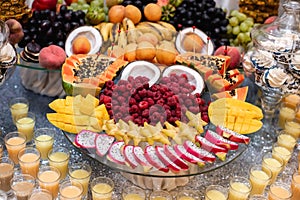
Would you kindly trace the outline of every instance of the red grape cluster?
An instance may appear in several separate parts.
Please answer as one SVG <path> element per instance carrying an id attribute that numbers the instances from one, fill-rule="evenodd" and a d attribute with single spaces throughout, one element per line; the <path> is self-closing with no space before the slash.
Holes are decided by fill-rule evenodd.
<path id="1" fill-rule="evenodd" d="M 201 112 L 202 116 L 202 119 L 208 122 L 208 118 L 207 113 L 208 107 L 205 101 L 201 98 L 199 93 L 193 95 L 192 93 L 195 89 L 195 87 L 189 83 L 185 74 L 180 75 L 172 74 L 170 76 L 161 78 L 160 82 L 151 86 L 148 85 L 149 79 L 143 76 L 133 77 L 129 77 L 128 80 L 121 80 L 116 84 L 112 81 L 106 82 L 104 89 L 100 96 L 100 102 L 105 104 L 109 114 L 116 122 L 121 119 L 127 122 L 130 120 L 142 127 L 145 122 L 154 125 L 158 122 L 162 124 L 166 121 L 174 125 L 176 120 L 187 122 L 188 120 L 185 114 L 187 109 L 195 114 Z"/>

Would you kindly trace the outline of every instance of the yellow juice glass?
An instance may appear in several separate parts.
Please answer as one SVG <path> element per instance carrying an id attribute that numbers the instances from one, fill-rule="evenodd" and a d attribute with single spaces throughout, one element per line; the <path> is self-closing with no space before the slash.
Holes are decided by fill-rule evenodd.
<path id="1" fill-rule="evenodd" d="M 19 132 L 15 131 L 13 132 L 11 132 L 6 135 L 5 135 L 4 139 L 7 151 L 8 151 L 9 156 L 12 160 L 15 163 L 13 164 L 18 164 L 18 158 L 17 156 L 19 151 L 24 148 L 26 147 L 26 136 Z"/>
<path id="2" fill-rule="evenodd" d="M 271 183 L 270 188 L 268 194 L 268 200 L 290 200 L 292 196 L 292 192 L 291 191 L 290 186 L 285 183 L 280 182 L 276 182 L 272 184 Z"/>
<path id="3" fill-rule="evenodd" d="M 299 172 L 295 172 L 292 176 L 292 180 L 291 185 L 292 195 L 293 193 L 291 200 L 299 200 L 300 198 L 300 174 Z"/>
<path id="4" fill-rule="evenodd" d="M 129 199 L 136 200 L 144 200 L 146 199 L 146 195 L 145 191 L 141 188 L 136 186 L 132 186 L 128 187 L 124 187 L 122 190 L 122 199 L 125 200 L 131 200 Z"/>
<path id="5" fill-rule="evenodd" d="M 41 188 L 46 190 L 49 191 L 54 199 L 58 196 L 59 186 L 60 177 L 61 173 L 60 172 L 57 168 L 50 166 L 43 166 L 41 167 L 40 167 L 37 178 L 39 185 Z"/>
<path id="6" fill-rule="evenodd" d="M 60 196 L 60 200 L 81 200 L 83 195 L 83 188 L 81 184 L 81 183 L 74 181 L 65 181 L 61 183 L 60 182 L 59 190 Z"/>
<path id="7" fill-rule="evenodd" d="M 48 191 L 44 189 L 39 188 L 35 188 L 30 196 L 29 200 L 51 200 L 53 199 L 51 193 Z"/>
<path id="8" fill-rule="evenodd" d="M 14 175 L 14 176 L 10 183 L 11 187 L 14 192 L 16 196 L 17 200 L 25 200 L 29 199 L 30 196 L 36 185 L 35 178 L 27 174 L 17 174 L 19 175 Z"/>
<path id="9" fill-rule="evenodd" d="M 114 183 L 110 178 L 106 177 L 97 177 L 92 180 L 90 185 L 92 193 L 92 199 L 95 200 L 111 200 L 114 188 Z"/>
<path id="10" fill-rule="evenodd" d="M 233 177 L 230 181 L 230 183 L 228 195 L 228 200 L 247 200 L 248 196 L 249 196 L 252 189 L 252 186 L 250 181 L 244 177 L 243 177 L 235 176 L 237 177 Z"/>
<path id="11" fill-rule="evenodd" d="M 26 116 L 29 109 L 29 103 L 27 99 L 23 97 L 16 97 L 18 98 L 14 98 L 9 102 L 9 106 L 11 113 L 12 118 L 14 125 L 16 122 L 16 118 L 20 116 Z"/>
<path id="12" fill-rule="evenodd" d="M 300 119 L 295 118 L 295 119 L 290 120 L 286 120 L 284 127 L 285 132 L 290 135 L 297 139 L 299 138 L 300 134 Z"/>
<path id="13" fill-rule="evenodd" d="M 267 172 L 269 168 L 270 171 L 271 169 L 272 175 L 272 177 L 270 181 L 270 184 L 275 182 L 279 173 L 283 170 L 284 166 L 284 163 L 282 158 L 278 157 L 277 159 L 273 157 L 271 152 L 267 152 L 263 157 L 262 163 L 262 167 L 263 171 Z"/>
<path id="14" fill-rule="evenodd" d="M 76 181 L 80 183 L 82 183 L 81 184 L 83 188 L 83 196 L 86 196 L 88 191 L 88 187 L 92 171 L 91 167 L 86 163 L 72 163 L 69 167 L 69 172 L 68 172 L 70 180 L 72 181 Z"/>
<path id="15" fill-rule="evenodd" d="M 290 120 L 294 118 L 295 118 L 295 116 L 298 110 L 296 109 L 298 109 L 296 105 L 288 103 L 289 102 L 282 102 L 280 106 L 279 113 L 278 123 L 279 127 L 284 128 L 285 122 L 286 120 Z"/>
<path id="16" fill-rule="evenodd" d="M 31 112 L 28 112 L 27 115 L 21 116 L 16 117 L 16 125 L 18 132 L 23 133 L 26 137 L 26 142 L 28 142 L 32 140 L 34 131 L 35 123 L 35 114 Z"/>
<path id="17" fill-rule="evenodd" d="M 262 195 L 264 193 L 265 189 L 270 182 L 272 177 L 272 173 L 270 169 L 266 168 L 263 169 L 262 165 L 255 165 L 250 168 L 249 179 L 251 183 L 252 187 L 252 189 L 250 193 L 252 195 L 258 194 Z"/>
<path id="18" fill-rule="evenodd" d="M 176 200 L 199 200 L 201 199 L 200 195 L 201 196 L 199 192 L 194 190 L 185 190 L 178 192 L 178 193 L 176 197 Z"/>
<path id="19" fill-rule="evenodd" d="M 67 175 L 68 171 L 68 167 L 70 156 L 69 150 L 67 148 L 63 147 L 54 147 L 53 149 L 48 152 L 48 158 L 50 166 L 56 167 L 59 170 L 61 174 L 61 179 L 65 179 Z"/>
<path id="20" fill-rule="evenodd" d="M 14 162 L 8 157 L 2 157 L 0 160 L 0 190 L 7 192 L 11 190 L 10 181 L 12 180 L 14 172 Z"/>
<path id="21" fill-rule="evenodd" d="M 286 133 L 285 130 L 283 130 L 279 132 L 279 134 L 277 138 L 277 144 L 280 146 L 282 146 L 288 149 L 289 151 L 293 151 L 294 148 L 297 142 L 296 138 L 295 138 L 292 136 Z"/>
<path id="22" fill-rule="evenodd" d="M 35 179 L 37 176 L 37 174 L 39 170 L 40 162 L 40 152 L 36 149 L 32 147 L 26 147 L 22 149 L 21 149 L 18 154 L 18 158 L 22 173 L 24 174 L 28 174 L 34 177 Z"/>
<path id="23" fill-rule="evenodd" d="M 53 149 L 54 139 L 55 133 L 56 135 L 56 130 L 52 128 L 39 128 L 35 130 L 34 135 L 34 140 L 36 148 L 40 151 L 42 160 L 47 160 L 48 158 L 48 152 Z"/>
<path id="24" fill-rule="evenodd" d="M 168 191 L 158 190 L 156 191 L 152 191 L 150 195 L 149 200 L 172 200 L 172 196 L 171 195 Z"/>
<path id="25" fill-rule="evenodd" d="M 205 191 L 205 200 L 227 200 L 228 196 L 228 192 L 227 188 L 222 187 L 224 186 L 218 185 L 211 185 L 207 187 Z"/>
<path id="26" fill-rule="evenodd" d="M 283 160 L 284 164 L 284 166 L 288 163 L 292 155 L 292 152 L 290 151 L 286 148 L 282 146 L 279 146 L 278 143 L 274 143 L 272 147 L 272 157 L 273 157 L 278 160 L 281 158 Z"/>

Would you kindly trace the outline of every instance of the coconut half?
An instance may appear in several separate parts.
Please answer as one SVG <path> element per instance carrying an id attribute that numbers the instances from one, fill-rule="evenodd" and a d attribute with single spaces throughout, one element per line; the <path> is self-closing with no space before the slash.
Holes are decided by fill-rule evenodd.
<path id="1" fill-rule="evenodd" d="M 135 77 L 140 76 L 144 76 L 148 78 L 149 78 L 149 86 L 151 86 L 155 83 L 160 79 L 161 73 L 160 68 L 154 64 L 150 62 L 144 61 L 136 61 L 129 63 L 124 69 L 120 78 L 122 80 L 127 80 L 129 76 Z"/>
<path id="2" fill-rule="evenodd" d="M 98 53 L 103 43 L 103 40 L 101 35 L 99 31 L 95 28 L 91 26 L 82 26 L 73 30 L 68 36 L 65 43 L 65 50 L 66 54 L 68 57 L 72 55 L 73 54 L 72 49 L 72 43 L 75 38 L 79 36 L 85 36 L 89 41 L 91 45 L 91 49 L 89 53 L 87 54 L 94 54 Z"/>
<path id="3" fill-rule="evenodd" d="M 177 75 L 186 74 L 188 78 L 188 82 L 192 85 L 193 85 L 197 88 L 192 92 L 192 94 L 199 93 L 201 94 L 204 88 L 204 83 L 203 79 L 200 74 L 196 71 L 188 67 L 181 65 L 173 65 L 163 69 L 165 70 L 161 73 L 163 77 L 168 76 L 173 73 L 174 73 Z"/>

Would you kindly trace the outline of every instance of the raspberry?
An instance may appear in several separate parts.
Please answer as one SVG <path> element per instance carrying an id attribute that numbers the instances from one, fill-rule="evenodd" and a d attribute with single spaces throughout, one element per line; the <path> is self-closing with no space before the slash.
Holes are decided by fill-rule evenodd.
<path id="1" fill-rule="evenodd" d="M 128 113 L 128 109 L 127 108 L 123 106 L 124 107 L 120 107 L 119 110 L 119 112 L 123 114 L 124 115 Z"/>
<path id="2" fill-rule="evenodd" d="M 128 81 L 124 80 L 119 80 L 118 82 L 118 86 L 123 86 L 127 85 Z"/>
<path id="3" fill-rule="evenodd" d="M 132 120 L 132 117 L 129 115 L 127 116 L 123 119 L 126 123 L 127 122 Z"/>
<path id="4" fill-rule="evenodd" d="M 149 119 L 145 118 L 142 118 L 142 124 L 149 123 Z"/>
<path id="5" fill-rule="evenodd" d="M 117 99 L 117 101 L 121 104 L 127 100 L 122 96 L 118 96 Z"/>
<path id="6" fill-rule="evenodd" d="M 134 114 L 132 113 L 137 113 L 139 110 L 138 106 L 135 104 L 136 105 L 132 105 L 129 109 L 129 113 Z"/>
<path id="7" fill-rule="evenodd" d="M 162 96 L 161 93 L 157 92 L 155 92 L 153 98 L 154 101 L 156 101 L 162 98 L 160 97 Z"/>
<path id="8" fill-rule="evenodd" d="M 138 91 L 139 96 L 142 98 L 146 97 L 147 95 L 147 90 L 145 89 L 141 89 L 143 90 Z"/>
<path id="9" fill-rule="evenodd" d="M 163 106 L 165 105 L 165 101 L 162 99 L 158 99 L 160 100 L 157 100 L 156 104 Z"/>
<path id="10" fill-rule="evenodd" d="M 186 100 L 185 98 L 184 105 L 188 107 L 193 105 L 193 103 L 191 99 L 189 98 L 187 98 Z"/>
<path id="11" fill-rule="evenodd" d="M 155 102 L 154 101 L 152 98 L 147 98 L 147 100 L 150 108 L 152 105 L 154 105 Z"/>
<path id="12" fill-rule="evenodd" d="M 129 83 L 126 85 L 126 89 L 130 91 L 132 88 L 132 84 Z"/>
<path id="13" fill-rule="evenodd" d="M 166 104 L 164 104 L 163 107 L 165 110 L 170 110 L 170 106 Z"/>
<path id="14" fill-rule="evenodd" d="M 150 89 L 152 89 L 150 90 L 154 92 L 158 91 L 159 86 L 157 84 L 153 84 L 155 85 L 152 85 Z"/>
<path id="15" fill-rule="evenodd" d="M 104 102 L 104 95 L 102 93 L 99 98 L 99 104 L 103 104 Z"/>
<path id="16" fill-rule="evenodd" d="M 134 123 L 135 123 L 141 126 L 143 125 L 143 123 L 142 119 L 138 118 L 135 118 L 133 119 Z"/>
<path id="17" fill-rule="evenodd" d="M 154 95 L 154 94 L 151 90 L 147 90 L 147 96 L 149 97 L 153 97 Z"/>
<path id="18" fill-rule="evenodd" d="M 175 106 L 177 103 L 176 98 L 175 100 L 174 96 L 170 96 L 172 97 L 168 97 L 167 102 L 168 105 L 171 106 Z"/>
<path id="19" fill-rule="evenodd" d="M 129 76 L 127 79 L 127 80 L 129 83 L 133 83 L 135 79 L 134 78 L 133 76 Z"/>
<path id="20" fill-rule="evenodd" d="M 199 113 L 199 107 L 195 106 L 191 106 L 191 108 L 190 106 L 188 110 L 193 113 L 195 113 L 193 114 Z"/>
<path id="21" fill-rule="evenodd" d="M 143 86 L 144 89 L 149 89 L 149 84 L 147 80 L 147 83 L 144 83 Z"/>
<path id="22" fill-rule="evenodd" d="M 119 111 L 120 107 L 121 106 L 117 106 L 113 104 L 112 103 L 113 107 L 113 110 L 112 108 L 113 112 L 113 113 L 117 113 Z"/>
<path id="23" fill-rule="evenodd" d="M 111 97 L 109 96 L 104 96 L 103 99 L 103 103 L 106 104 L 111 103 Z"/>
<path id="24" fill-rule="evenodd" d="M 199 106 L 200 105 L 204 105 L 205 103 L 205 102 L 202 98 L 198 97 L 197 96 L 196 100 Z"/>
<path id="25" fill-rule="evenodd" d="M 187 74 L 183 74 L 185 73 L 181 74 L 180 78 L 181 77 L 185 79 L 188 80 Z"/>
<path id="26" fill-rule="evenodd" d="M 143 110 L 141 115 L 143 115 L 141 116 L 145 118 L 149 117 L 149 109 L 144 109 L 146 110 Z"/>
<path id="27" fill-rule="evenodd" d="M 133 97 L 136 101 L 140 101 L 141 99 L 139 95 L 138 94 L 134 94 Z"/>
<path id="28" fill-rule="evenodd" d="M 111 80 L 108 80 L 105 84 L 106 88 L 110 88 L 111 89 L 114 84 L 115 83 Z"/>
<path id="29" fill-rule="evenodd" d="M 136 100 L 134 98 L 130 98 L 129 100 L 129 104 L 130 106 L 135 105 L 137 104 Z"/>
<path id="30" fill-rule="evenodd" d="M 104 90 L 103 93 L 104 95 L 108 96 L 112 96 L 112 90 Z"/>
<path id="31" fill-rule="evenodd" d="M 151 115 L 154 113 L 159 111 L 160 107 L 161 106 L 155 105 L 153 106 L 151 106 L 150 109 L 150 113 L 153 113 Z"/>
<path id="32" fill-rule="evenodd" d="M 203 121 L 207 122 L 208 123 L 209 123 L 209 119 L 208 115 L 203 116 L 201 117 Z"/>
<path id="33" fill-rule="evenodd" d="M 110 115 L 111 118 L 113 115 L 113 111 L 111 110 L 106 109 L 108 110 L 108 114 Z"/>
<path id="34" fill-rule="evenodd" d="M 141 101 L 140 103 L 139 101 L 138 107 L 143 110 L 149 108 L 149 105 L 147 101 Z"/>
<path id="35" fill-rule="evenodd" d="M 201 112 L 208 111 L 208 106 L 201 106 L 200 109 Z"/>

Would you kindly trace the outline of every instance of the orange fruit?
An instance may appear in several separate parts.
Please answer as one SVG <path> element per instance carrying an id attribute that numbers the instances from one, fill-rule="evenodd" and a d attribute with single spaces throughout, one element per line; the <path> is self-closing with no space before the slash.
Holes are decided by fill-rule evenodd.
<path id="1" fill-rule="evenodd" d="M 75 38 L 72 42 L 72 50 L 73 54 L 88 54 L 91 49 L 91 44 L 88 38 L 84 36 L 79 36 Z"/>
<path id="2" fill-rule="evenodd" d="M 114 23 L 118 23 L 122 22 L 123 18 L 124 20 L 125 14 L 125 7 L 122 5 L 115 5 L 113 6 L 109 9 L 108 16 L 110 22 Z"/>
<path id="3" fill-rule="evenodd" d="M 144 8 L 144 14 L 145 18 L 149 21 L 159 21 L 161 19 L 162 13 L 161 7 L 157 4 L 153 3 L 151 3 L 147 4 Z"/>
<path id="4" fill-rule="evenodd" d="M 142 17 L 141 10 L 140 12 L 139 8 L 133 5 L 127 5 L 125 8 L 125 17 L 129 18 L 127 19 L 133 20 L 131 21 L 135 24 L 139 23 Z"/>

